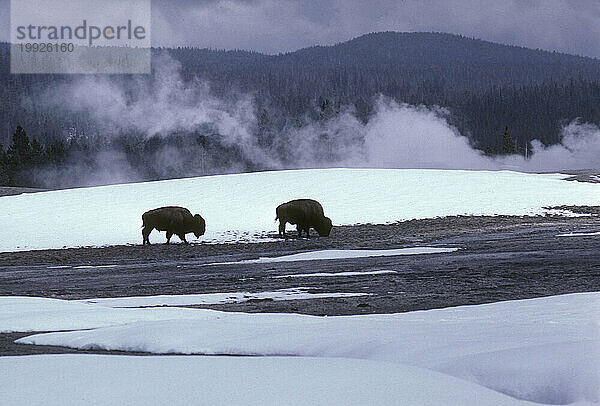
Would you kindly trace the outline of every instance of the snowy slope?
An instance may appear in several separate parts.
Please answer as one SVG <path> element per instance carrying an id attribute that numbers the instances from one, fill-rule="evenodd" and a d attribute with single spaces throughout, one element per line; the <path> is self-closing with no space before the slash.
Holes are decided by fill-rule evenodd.
<path id="1" fill-rule="evenodd" d="M 319 200 L 335 224 L 384 223 L 407 219 L 463 214 L 477 214 L 481 215 L 508 214 L 522 215 L 543 213 L 542 207 L 556 205 L 600 205 L 600 184 L 562 181 L 563 175 L 480 171 L 363 169 L 323 169 L 238 174 L 57 191 L 0 198 L 0 251 L 141 243 L 141 214 L 149 209 L 165 205 L 180 205 L 202 215 L 207 221 L 207 231 L 202 241 L 227 241 L 250 240 L 266 231 L 276 231 L 275 209 L 278 204 L 294 198 L 310 197 Z M 154 232 L 150 241 L 163 242 L 165 237 Z"/>
<path id="2" fill-rule="evenodd" d="M 591 403 L 600 401 L 600 293 L 583 293 L 552 297 L 394 314 L 323 317 L 288 314 L 258 314 L 230 313 L 196 309 L 173 309 L 187 312 L 170 320 L 163 317 L 151 322 L 152 315 L 136 322 L 121 324 L 126 312 L 155 311 L 159 309 L 114 309 L 88 304 L 90 311 L 107 313 L 107 318 L 118 317 L 113 324 L 105 320 L 107 327 L 90 330 L 41 334 L 23 338 L 17 342 L 44 345 L 60 345 L 78 348 L 98 348 L 165 353 L 169 352 L 274 356 L 289 355 L 308 357 L 365 359 L 399 365 L 401 369 L 408 365 L 457 377 L 514 397 L 546 404 Z M 3 302 L 11 302 L 12 311 L 18 310 L 20 299 L 25 308 L 31 305 L 31 298 L 0 298 L 0 310 Z M 38 298 L 49 308 L 81 303 Z M 39 313 L 37 324 L 47 327 L 46 314 Z M 28 314 L 28 327 L 36 323 L 36 314 Z M 0 311 L 0 329 L 7 324 Z M 61 327 L 56 313 L 54 319 L 56 330 Z M 70 310 L 65 310 L 64 319 L 68 317 Z"/>
<path id="3" fill-rule="evenodd" d="M 138 405 L 143 406 L 162 405 L 243 405 L 252 406 L 279 405 L 302 406 L 310 405 L 347 406 L 377 405 L 382 406 L 461 406 L 470 405 L 485 406 L 534 405 L 528 402 L 520 401 L 466 381 L 423 369 L 365 360 L 286 357 L 188 357 L 176 356 L 140 357 L 78 355 L 46 355 L 21 357 L 0 357 L 0 371 L 11 371 L 0 378 L 0 404 L 5 405 Z"/>
<path id="4" fill-rule="evenodd" d="M 181 295 L 166 295 L 108 298 L 94 298 L 78 300 L 66 300 L 32 297 L 0 296 L 0 333 L 36 331 L 51 331 L 89 329 L 142 321 L 174 320 L 185 319 L 221 319 L 222 313 L 211 310 L 199 311 L 185 308 L 163 307 L 151 307 L 155 306 L 179 306 L 233 303 L 239 303 L 254 299 L 271 299 L 275 301 L 290 300 L 306 300 L 333 297 L 351 297 L 369 295 L 365 293 L 308 293 L 304 288 L 289 288 L 276 291 L 264 292 L 233 292 Z M 229 316 L 236 314 L 240 317 L 245 317 L 244 313 L 225 313 Z M 284 313 L 273 317 L 285 318 L 290 316 Z M 135 308 L 144 306 L 152 308 Z"/>

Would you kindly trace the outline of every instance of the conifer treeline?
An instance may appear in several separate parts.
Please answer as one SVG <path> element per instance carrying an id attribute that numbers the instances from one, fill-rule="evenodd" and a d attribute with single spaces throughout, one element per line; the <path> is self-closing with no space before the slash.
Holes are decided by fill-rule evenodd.
<path id="1" fill-rule="evenodd" d="M 241 51 L 220 51 L 194 48 L 156 49 L 154 55 L 167 52 L 181 63 L 183 77 L 187 80 L 198 77 L 208 80 L 216 95 L 229 95 L 232 90 L 254 94 L 259 121 L 257 139 L 268 146 L 289 123 L 302 124 L 304 119 L 320 120 L 332 116 L 344 106 L 353 106 L 361 120 L 366 121 L 372 113 L 375 100 L 379 93 L 403 103 L 444 106 L 450 110 L 450 122 L 477 147 L 489 154 L 523 153 L 528 142 L 537 138 L 547 145 L 559 142 L 561 127 L 576 118 L 589 123 L 600 124 L 600 60 L 502 45 L 446 34 L 424 33 L 380 33 L 367 35 L 330 47 L 313 47 L 287 54 L 271 55 Z M 153 154 L 167 145 L 187 145 L 180 166 L 197 166 L 195 173 L 215 173 L 237 160 L 239 170 L 261 169 L 242 159 L 235 147 L 220 145 L 216 139 L 199 131 L 167 137 L 140 138 L 139 134 L 110 134 L 110 141 L 99 143 L 94 124 L 85 114 L 47 108 L 39 97 L 43 91 L 73 80 L 72 76 L 49 75 L 9 75 L 9 46 L 0 44 L 0 99 L 0 144 L 0 184 L 13 183 L 35 186 L 67 186 L 77 180 L 68 178 L 56 185 L 32 184 L 47 181 L 31 178 L 32 167 L 59 166 L 69 161 L 91 159 L 92 153 L 106 148 L 121 153 L 142 180 L 177 176 L 177 164 L 166 171 L 152 160 Z M 25 129 L 29 142 L 27 146 L 17 125 Z M 505 137 L 507 125 L 510 133 L 510 143 Z M 131 79 L 125 76 L 117 80 L 125 81 Z"/>

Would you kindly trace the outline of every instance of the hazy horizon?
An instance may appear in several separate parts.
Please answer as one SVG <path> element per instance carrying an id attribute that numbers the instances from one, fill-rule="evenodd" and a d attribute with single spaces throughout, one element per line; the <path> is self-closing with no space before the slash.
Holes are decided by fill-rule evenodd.
<path id="1" fill-rule="evenodd" d="M 454 34 L 497 43 L 598 58 L 600 54 L 600 3 L 593 0 L 515 0 L 499 3 L 490 1 L 460 0 L 402 1 L 380 0 L 370 3 L 368 8 L 358 0 L 326 0 L 317 4 L 292 0 L 206 0 L 199 2 L 187 0 L 153 0 L 152 5 L 152 46 L 157 47 L 193 46 L 201 48 L 254 51 L 269 54 L 285 53 L 317 45 L 334 45 L 369 33 L 386 31 L 405 32 L 436 32 Z M 9 37 L 10 0 L 0 0 L 0 41 L 7 41 Z"/>

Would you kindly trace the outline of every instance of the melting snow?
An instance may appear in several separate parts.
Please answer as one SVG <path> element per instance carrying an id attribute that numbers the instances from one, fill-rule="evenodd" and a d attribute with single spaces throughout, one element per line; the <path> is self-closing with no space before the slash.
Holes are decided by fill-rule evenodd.
<path id="1" fill-rule="evenodd" d="M 19 339 L 20 343 L 163 353 L 259 355 L 263 356 L 288 355 L 323 358 L 324 369 L 335 358 L 366 359 L 382 363 L 381 367 L 396 366 L 398 375 L 421 367 L 434 374 L 423 379 L 427 388 L 438 379 L 443 388 L 450 381 L 450 389 L 466 390 L 465 396 L 474 396 L 477 388 L 485 387 L 512 397 L 547 404 L 592 404 L 600 399 L 600 293 L 583 293 L 551 297 L 396 314 L 320 317 L 292 314 L 253 314 L 221 312 L 197 309 L 159 308 L 137 309 L 115 309 L 94 304 L 38 298 L 0 298 L 0 329 L 6 330 L 7 324 L 27 324 L 28 328 L 48 329 L 51 319 L 57 328 L 64 328 L 78 319 L 88 326 L 101 319 L 106 326 L 92 330 L 39 334 Z M 461 378 L 463 382 L 475 386 L 465 387 L 452 380 L 447 381 L 449 376 Z M 338 377 L 342 382 L 348 376 L 342 373 Z M 436 398 L 439 404 L 448 404 L 442 398 Z M 422 399 L 417 396 L 411 400 L 416 404 Z M 481 404 L 479 400 L 463 404 Z M 32 313 L 34 303 L 38 309 Z"/>
<path id="2" fill-rule="evenodd" d="M 230 262 L 210 263 L 204 265 L 226 265 L 241 264 L 264 263 L 291 262 L 301 261 L 324 260 L 350 259 L 374 257 L 412 255 L 456 252 L 459 248 L 422 247 L 412 247 L 408 248 L 381 250 L 337 250 L 333 249 L 329 250 L 313 251 L 295 254 L 276 257 L 263 257 L 255 259 Z"/>
<path id="3" fill-rule="evenodd" d="M 391 270 L 382 270 L 380 271 L 364 271 L 360 272 L 352 271 L 345 272 L 327 273 L 315 273 L 299 274 L 295 274 L 275 276 L 272 278 L 285 278 L 324 277 L 340 277 L 363 276 L 371 275 L 390 274 L 394 274 L 399 272 Z"/>
<path id="4" fill-rule="evenodd" d="M 557 237 L 576 237 L 591 236 L 595 236 L 600 235 L 600 232 L 591 232 L 587 233 L 583 232 L 578 233 L 576 232 L 574 233 L 558 234 Z"/>
<path id="5" fill-rule="evenodd" d="M 325 298 L 338 298 L 345 297 L 364 296 L 369 294 L 363 293 L 309 293 L 301 288 L 290 288 L 276 291 L 252 293 L 246 292 L 216 293 L 180 295 L 169 295 L 147 296 L 108 298 L 85 299 L 79 301 L 82 302 L 115 308 L 134 307 L 208 305 L 216 304 L 241 303 L 251 300 L 271 300 L 275 301 L 316 299 Z"/>

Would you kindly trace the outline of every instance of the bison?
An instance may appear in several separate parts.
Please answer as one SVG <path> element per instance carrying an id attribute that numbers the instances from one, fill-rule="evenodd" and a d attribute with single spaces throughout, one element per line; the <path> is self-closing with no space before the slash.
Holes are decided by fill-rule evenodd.
<path id="1" fill-rule="evenodd" d="M 310 238 L 310 228 L 314 228 L 320 236 L 329 236 L 332 226 L 332 222 L 330 218 L 324 216 L 323 208 L 319 202 L 311 199 L 298 199 L 279 205 L 276 210 L 276 216 L 275 220 L 279 219 L 279 237 L 285 237 L 285 231 L 286 223 L 297 224 L 298 237 L 302 237 L 302 231 L 305 230 L 308 237 Z"/>
<path id="2" fill-rule="evenodd" d="M 158 208 L 146 212 L 142 215 L 143 225 L 142 235 L 143 237 L 143 244 L 150 244 L 149 237 L 150 233 L 155 229 L 159 231 L 166 231 L 167 244 L 169 244 L 171 236 L 175 234 L 186 244 L 188 244 L 184 234 L 193 232 L 197 239 L 205 233 L 205 220 L 199 214 L 193 215 L 187 208 L 172 206 Z"/>

